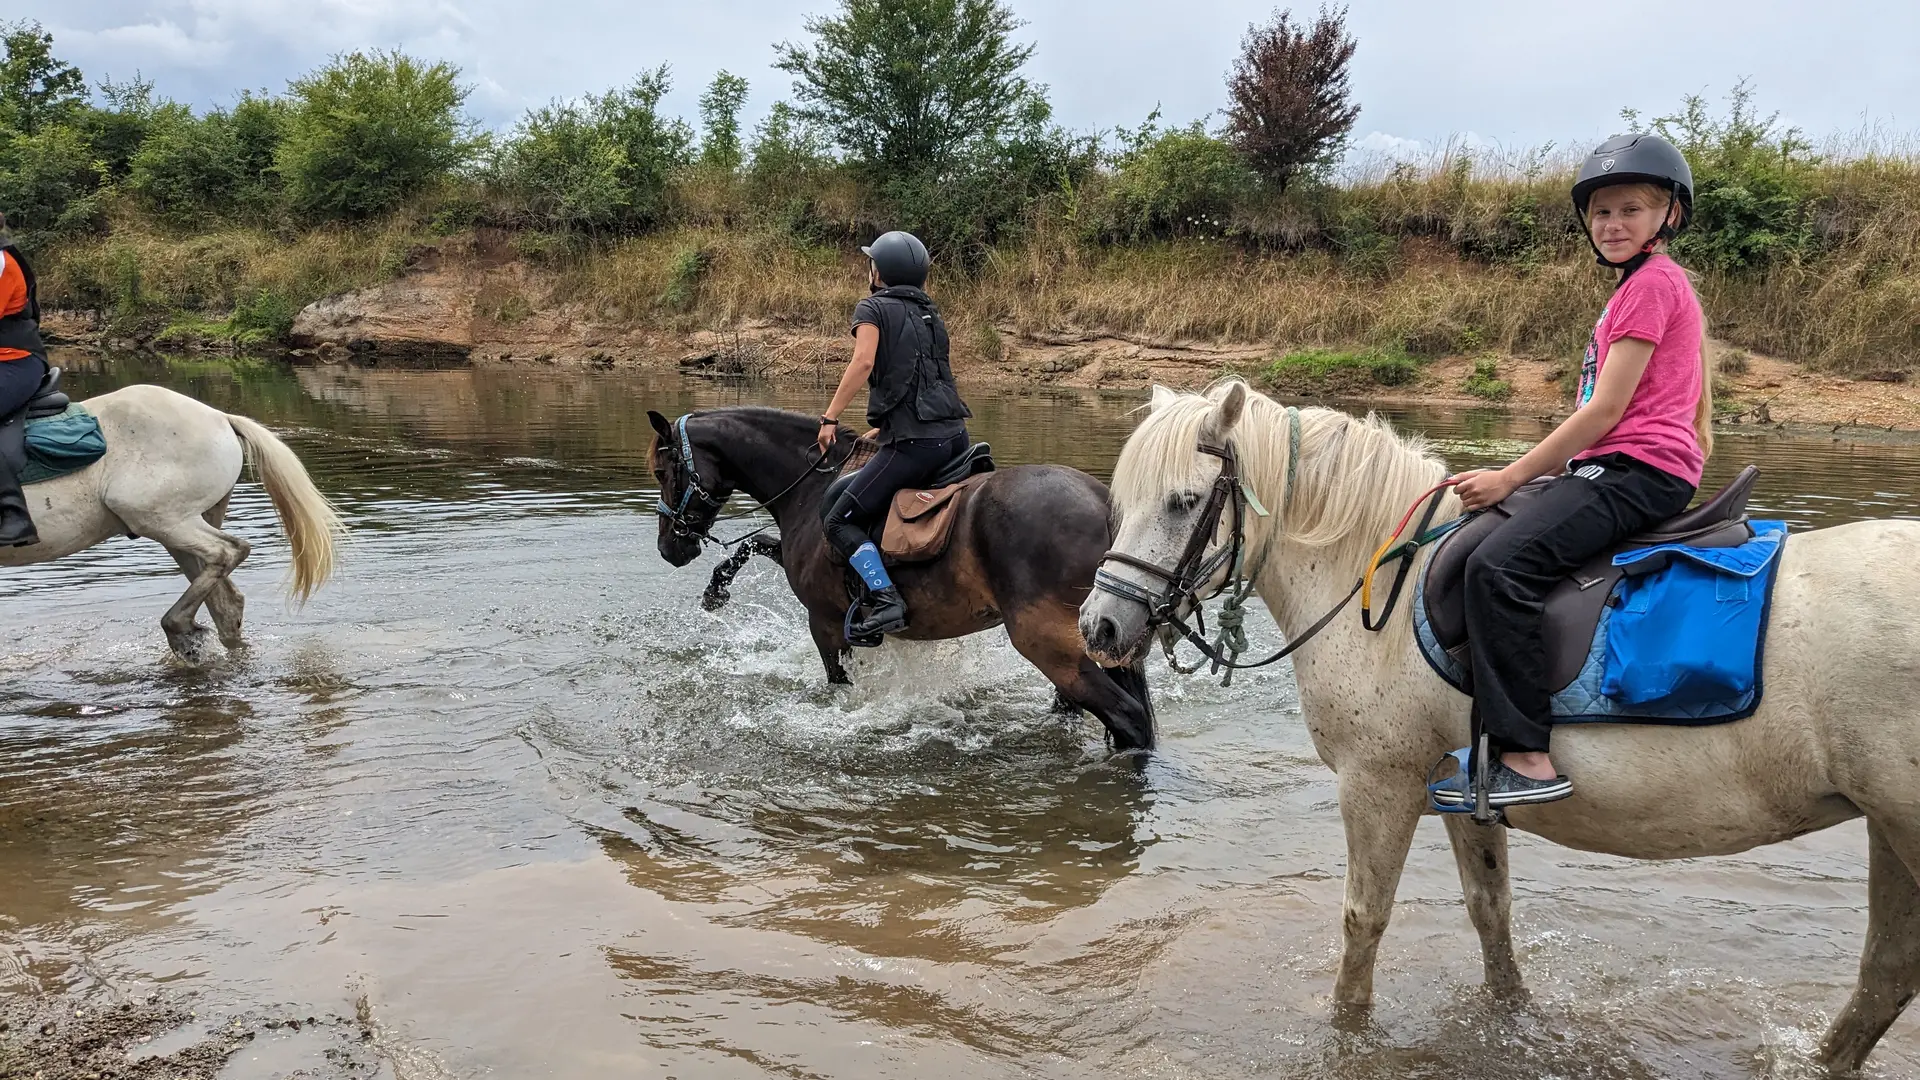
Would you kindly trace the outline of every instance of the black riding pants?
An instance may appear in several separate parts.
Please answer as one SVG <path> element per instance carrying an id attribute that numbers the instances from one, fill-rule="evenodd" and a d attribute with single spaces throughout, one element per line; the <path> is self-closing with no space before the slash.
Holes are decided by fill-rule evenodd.
<path id="1" fill-rule="evenodd" d="M 923 485 L 970 445 L 966 432 L 947 438 L 897 439 L 882 446 L 839 497 L 827 514 L 826 529 L 829 544 L 842 560 L 848 559 L 859 547 L 872 541 L 868 529 L 884 517 L 896 491 Z"/>
<path id="2" fill-rule="evenodd" d="M 1684 480 L 1622 454 L 1610 454 L 1577 463 L 1575 470 L 1554 480 L 1543 493 L 1492 532 L 1468 558 L 1465 571 L 1465 615 L 1471 646 L 1474 701 L 1492 743 L 1498 751 L 1543 752 L 1549 748 L 1551 687 L 1547 686 L 1548 661 L 1542 632 L 1545 597 L 1560 580 L 1598 553 L 1683 511 L 1695 490 Z"/>
<path id="3" fill-rule="evenodd" d="M 48 369 L 47 364 L 36 355 L 0 362 L 0 418 L 4 418 L 25 404 L 32 398 Z"/>
<path id="4" fill-rule="evenodd" d="M 0 421 L 5 419 L 28 402 L 37 390 L 48 368 L 47 364 L 36 355 L 0 362 Z M 20 486 L 11 464 L 4 456 L 0 454 L 0 495 L 19 495 Z M 20 434 L 15 430 L 14 438 Z"/>

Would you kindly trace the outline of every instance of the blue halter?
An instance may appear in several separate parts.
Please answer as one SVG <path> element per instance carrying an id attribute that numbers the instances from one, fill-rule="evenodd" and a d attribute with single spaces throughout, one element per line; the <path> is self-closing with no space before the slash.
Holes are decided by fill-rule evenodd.
<path id="1" fill-rule="evenodd" d="M 682 475 L 683 487 L 677 506 L 669 507 L 665 498 L 667 492 L 664 485 L 659 499 L 656 504 L 656 513 L 672 522 L 674 533 L 687 537 L 708 538 L 706 529 L 693 527 L 685 517 L 695 497 L 716 510 L 725 504 L 725 500 L 713 496 L 701 485 L 695 465 L 693 451 L 686 427 L 689 416 L 683 415 L 675 423 L 677 450 Z"/>

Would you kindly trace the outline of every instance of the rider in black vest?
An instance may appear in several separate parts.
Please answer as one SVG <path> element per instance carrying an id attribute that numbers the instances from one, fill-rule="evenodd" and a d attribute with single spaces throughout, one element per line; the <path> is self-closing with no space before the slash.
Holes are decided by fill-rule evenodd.
<path id="1" fill-rule="evenodd" d="M 13 244 L 7 231 L 5 215 L 0 214 L 0 421 L 4 421 L 35 396 L 48 369 L 45 347 L 38 331 L 39 311 L 36 280 L 32 269 Z M 38 536 L 28 512 L 19 481 L 6 457 L 0 454 L 0 548 L 37 544 Z"/>
<path id="2" fill-rule="evenodd" d="M 937 308 L 923 290 L 930 261 L 925 246 L 910 233 L 886 232 L 862 251 L 870 258 L 869 296 L 856 307 L 852 322 L 857 347 L 827 411 L 822 414 L 818 442 L 824 455 L 837 440 L 839 417 L 865 381 L 870 388 L 868 419 L 881 448 L 827 513 L 828 544 L 858 572 L 869 593 L 866 607 L 848 626 L 855 639 L 906 629 L 907 610 L 867 529 L 884 518 L 896 491 L 922 485 L 970 446 L 964 421 L 972 415 L 959 396 L 949 364 L 949 336 Z"/>

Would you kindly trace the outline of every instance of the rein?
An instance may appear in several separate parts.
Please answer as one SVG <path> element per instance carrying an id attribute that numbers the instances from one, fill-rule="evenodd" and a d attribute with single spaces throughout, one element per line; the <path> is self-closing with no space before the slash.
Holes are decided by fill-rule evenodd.
<path id="1" fill-rule="evenodd" d="M 1431 522 L 1454 478 L 1449 477 L 1418 497 L 1346 595 L 1303 633 L 1269 656 L 1248 663 L 1239 660 L 1247 645 L 1243 627 L 1245 603 L 1264 564 L 1264 546 L 1250 572 L 1245 563 L 1245 510 L 1251 508 L 1260 518 L 1270 514 L 1240 476 L 1234 449 L 1202 443 L 1197 451 L 1222 458 L 1223 466 L 1179 561 L 1169 569 L 1122 552 L 1109 550 L 1101 559 L 1133 567 L 1167 583 L 1159 593 L 1098 569 L 1094 589 L 1142 604 L 1148 611 L 1148 629 L 1159 627 L 1161 645 L 1171 668 L 1185 675 L 1199 671 L 1200 664 L 1183 668 L 1173 652 L 1176 637 L 1192 643 L 1211 663 L 1210 675 L 1225 672 L 1222 685 L 1230 685 L 1233 671 L 1265 667 L 1286 658 L 1331 624 L 1357 595 L 1362 595 L 1362 626 L 1370 632 L 1382 631 L 1395 610 L 1419 551 L 1453 531 L 1471 517 L 1465 514 L 1431 528 Z M 1288 406 L 1289 452 L 1282 509 L 1291 505 L 1301 440 L 1299 410 Z M 1221 612 L 1219 638 L 1211 645 L 1205 640 L 1204 601 L 1227 591 L 1232 592 Z M 1372 580 L 1381 568 L 1395 560 L 1399 564 L 1393 584 L 1377 617 L 1372 608 Z M 1227 511 L 1231 510 L 1229 543 L 1209 557 L 1205 550 Z M 1232 572 L 1221 588 L 1203 598 L 1198 592 L 1215 573 L 1231 562 Z M 1393 546 L 1424 501 L 1425 509 L 1411 539 Z M 1191 603 L 1195 625 L 1183 621 L 1178 609 Z"/>
<path id="2" fill-rule="evenodd" d="M 654 511 L 671 522 L 671 534 L 682 538 L 699 539 L 727 550 L 742 544 L 773 527 L 774 523 L 770 522 L 734 539 L 723 541 L 711 536 L 712 527 L 720 522 L 744 519 L 762 510 L 769 510 L 773 504 L 793 491 L 812 474 L 836 472 L 847 457 L 827 468 L 827 453 L 821 450 L 795 480 L 770 498 L 761 501 L 752 509 L 722 518 L 717 513 L 728 501 L 726 497 L 713 495 L 701 484 L 695 464 L 687 424 L 691 414 L 680 416 L 675 423 L 677 456 L 684 486 L 677 505 L 670 508 L 666 500 L 667 490 L 664 485 Z M 696 498 L 710 508 L 717 515 L 704 527 L 693 523 L 687 512 Z"/>

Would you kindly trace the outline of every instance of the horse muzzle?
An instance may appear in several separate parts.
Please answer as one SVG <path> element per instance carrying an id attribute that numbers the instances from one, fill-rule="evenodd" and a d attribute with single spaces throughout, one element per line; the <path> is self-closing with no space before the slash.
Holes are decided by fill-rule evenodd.
<path id="1" fill-rule="evenodd" d="M 1082 609 L 1079 624 L 1087 655 L 1102 667 L 1122 667 L 1132 665 L 1144 654 L 1153 627 L 1145 612 L 1136 605 L 1114 602 L 1097 594 Z"/>

